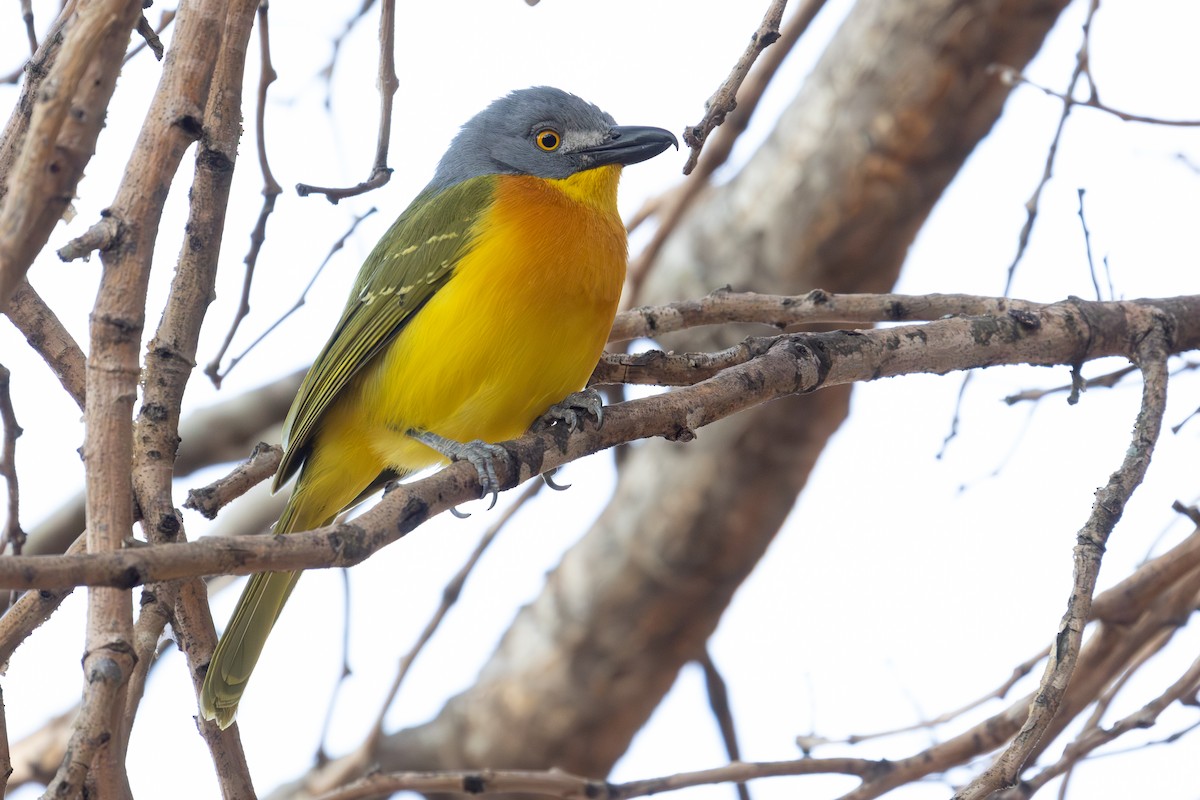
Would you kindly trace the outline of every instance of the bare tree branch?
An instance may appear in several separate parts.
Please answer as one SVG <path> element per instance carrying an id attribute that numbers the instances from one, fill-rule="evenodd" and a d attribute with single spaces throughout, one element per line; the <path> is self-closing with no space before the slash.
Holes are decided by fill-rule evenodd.
<path id="1" fill-rule="evenodd" d="M 74 14 L 67 20 L 62 48 L 37 90 L 28 121 L 6 127 L 5 139 L 24 139 L 10 172 L 0 151 L 0 178 L 7 187 L 0 202 L 0 310 L 6 309 L 11 295 L 23 279 L 34 258 L 46 242 L 51 229 L 64 212 L 94 148 L 121 64 L 113 53 L 123 53 L 141 5 L 138 0 L 79 0 Z M 24 119 L 19 105 L 13 119 Z M 0 150 L 16 146 L 16 141 L 0 146 Z"/>
<path id="2" fill-rule="evenodd" d="M 811 774 L 840 774 L 864 777 L 887 769 L 887 762 L 848 758 L 832 758 L 774 762 L 737 763 L 713 769 L 617 784 L 575 776 L 558 770 L 536 771 L 497 770 L 377 774 L 364 778 L 347 787 L 322 794 L 318 800 L 361 800 L 399 791 L 413 791 L 427 794 L 462 793 L 485 795 L 521 793 L 563 798 L 567 800 L 622 800 L 697 786 L 730 782 L 743 782 L 757 778 Z"/>
<path id="3" fill-rule="evenodd" d="M 117 232 L 102 256 L 105 266 L 91 319 L 84 449 L 89 554 L 118 551 L 131 533 L 134 518 L 132 473 L 133 445 L 132 412 L 140 370 L 139 357 L 149 271 L 162 205 L 158 198 L 165 195 L 186 148 L 201 134 L 203 114 L 226 17 L 225 2 L 215 1 L 181 7 L 172 51 L 136 146 L 140 157 L 130 162 L 111 208 L 96 227 Z M 92 791 L 107 798 L 127 795 L 119 725 L 113 714 L 124 706 L 126 682 L 134 666 L 132 600 L 129 589 L 93 587 L 89 591 L 84 700 L 76 721 L 66 759 L 47 792 L 76 797 L 84 789 L 85 777 Z M 125 49 L 110 56 L 118 67 Z"/>
<path id="4" fill-rule="evenodd" d="M 673 441 L 690 441 L 700 427 L 773 399 L 849 383 L 915 373 L 935 373 L 1008 363 L 1051 365 L 1136 353 L 1150 334 L 1146 327 L 1160 313 L 1170 320 L 1172 336 L 1164 345 L 1174 351 L 1200 347 L 1200 296 L 1162 300 L 1097 303 L 1074 299 L 1044 306 L 1040 314 L 1027 313 L 946 319 L 920 325 L 871 330 L 781 335 L 766 354 L 679 390 L 614 405 L 606 409 L 604 428 L 568 434 L 557 427 L 505 443 L 513 463 L 496 465 L 502 489 L 588 454 L 645 436 L 661 436 Z M 459 462 L 424 480 L 397 487 L 372 509 L 349 523 L 282 537 L 235 537 L 80 556 L 27 557 L 12 565 L 0 559 L 0 588 L 59 588 L 72 585 L 133 586 L 144 582 L 220 573 L 234 574 L 354 565 L 437 514 L 482 495 L 474 467 Z"/>
<path id="5" fill-rule="evenodd" d="M 136 421 L 133 457 L 133 488 L 147 540 L 162 545 L 187 540 L 181 517 L 173 503 L 172 482 L 181 403 L 195 361 L 201 325 L 209 302 L 213 299 L 226 214 L 242 128 L 242 92 L 245 56 L 259 0 L 231 0 L 220 12 L 219 47 L 203 112 L 203 131 L 196 154 L 187 229 L 170 293 L 158 328 L 145 356 L 142 405 Z M 178 583 L 160 583 L 148 585 L 133 636 L 138 659 L 125 708 L 124 725 L 132 727 L 143 681 L 162 629 L 169 621 L 183 643 L 197 691 L 217 637 L 208 604 L 207 589 L 198 577 Z M 218 775 L 226 798 L 253 794 L 249 770 L 236 732 L 223 731 L 211 721 L 199 719 L 197 724 L 215 762 L 224 766 Z M 126 727 L 116 748 L 123 764 L 129 731 Z M 186 20 L 180 20 L 180 35 Z"/>
<path id="6" fill-rule="evenodd" d="M 629 309 L 618 314 L 609 337 L 610 343 L 642 338 L 654 338 L 666 334 L 708 325 L 753 322 L 781 329 L 823 323 L 860 323 L 867 327 L 880 322 L 925 321 L 952 315 L 998 315 L 1039 309 L 1038 305 L 1019 300 L 958 294 L 901 295 L 895 294 L 840 294 L 815 289 L 803 295 L 775 295 L 750 292 L 732 292 L 725 286 L 698 300 L 689 300 Z"/>
<path id="7" fill-rule="evenodd" d="M 68 393 L 80 408 L 84 408 L 85 386 L 85 362 L 82 350 L 54 313 L 31 286 L 24 279 L 14 291 L 6 311 L 7 316 L 26 338 L 30 345 L 50 368 Z"/>
<path id="8" fill-rule="evenodd" d="M 982 800 L 998 790 L 1014 785 L 1058 712 L 1079 656 L 1084 628 L 1090 616 L 1094 590 L 1106 544 L 1130 497 L 1143 480 L 1159 435 L 1166 403 L 1168 336 L 1160 320 L 1148 325 L 1145 336 L 1138 344 L 1136 360 L 1144 379 L 1142 404 L 1134 430 L 1133 440 L 1120 467 L 1098 492 L 1091 516 L 1079 533 L 1075 553 L 1074 585 L 1041 684 L 1026 721 L 1011 743 L 992 765 L 955 796 L 956 800 Z M 1152 317 L 1154 311 L 1147 309 L 1145 313 Z"/>
<path id="9" fill-rule="evenodd" d="M 653 442 L 624 450 L 614 503 L 547 580 L 544 594 L 521 612 L 474 684 L 427 724 L 389 733 L 379 723 L 357 751 L 313 770 L 305 788 L 342 799 L 412 787 L 432 792 L 539 792 L 566 797 L 630 797 L 704 783 L 823 772 L 860 778 L 844 800 L 865 800 L 965 764 L 974 775 L 1000 749 L 996 785 L 1022 781 L 991 800 L 1014 800 L 1058 778 L 1064 793 L 1074 767 L 1133 739 L 1131 730 L 1169 723 L 1163 742 L 1187 732 L 1162 714 L 1175 703 L 1196 703 L 1199 662 L 1175 665 L 1142 708 L 1107 719 L 1146 674 L 1179 652 L 1168 649 L 1200 600 L 1200 530 L 1092 600 L 1102 548 L 1150 453 L 1147 428 L 1159 429 L 1167 357 L 1200 343 L 1200 297 L 1113 303 L 1065 302 L 1045 305 L 1001 298 L 834 294 L 810 289 L 886 291 L 929 207 L 996 116 L 1009 88 L 982 65 L 1010 63 L 1016 77 L 1066 0 L 920 0 L 912 5 L 860 0 L 796 101 L 742 173 L 706 192 L 697 176 L 723 156 L 714 147 L 736 135 L 730 123 L 710 143 L 691 178 L 658 206 L 657 273 L 646 273 L 645 303 L 695 295 L 726 283 L 780 294 L 718 293 L 700 300 L 634 309 L 614 324 L 613 339 L 660 338 L 664 352 L 605 355 L 592 381 L 683 386 L 659 396 L 611 406 L 604 429 L 569 435 L 557 427 L 505 444 L 512 458 L 499 469 L 507 486 L 585 453 L 647 437 L 694 442 L 686 449 Z M 833 758 L 742 764 L 614 786 L 601 780 L 685 664 L 698 658 L 734 591 L 764 552 L 826 440 L 844 415 L 850 383 L 891 375 L 936 373 L 1009 363 L 1069 365 L 1072 401 L 1085 386 L 1117 381 L 1124 370 L 1085 383 L 1080 364 L 1105 355 L 1134 358 L 1146 386 L 1134 445 L 1080 535 L 1071 603 L 1054 646 L 1018 667 L 995 694 L 1004 709 L 964 731 L 962 708 L 920 722 L 936 743 L 900 759 Z M 68 256 L 101 247 L 107 275 L 94 315 L 86 377 L 83 353 L 21 276 L 7 313 L 81 406 L 88 394 L 89 517 L 63 514 L 63 537 L 82 532 L 106 552 L 0 559 L 0 586 L 108 585 L 118 591 L 92 591 L 82 710 L 77 720 L 57 721 L 5 753 L 0 709 L 0 767 L 14 765 L 9 788 L 36 778 L 64 796 L 128 797 L 123 750 L 164 625 L 173 625 L 194 683 L 203 675 L 214 636 L 199 575 L 357 563 L 433 515 L 479 493 L 474 472 L 459 464 L 394 491 L 358 519 L 295 535 L 183 543 L 173 479 L 204 462 L 242 459 L 254 440 L 278 440 L 277 424 L 294 391 L 282 380 L 252 396 L 270 398 L 237 418 L 191 427 L 177 416 L 217 247 L 194 262 L 186 245 L 169 307 L 148 354 L 140 353 L 146 277 L 159 219 L 132 195 L 131 174 L 141 172 L 143 194 L 166 192 L 175 145 L 196 136 L 213 172 L 232 167 L 237 137 L 219 118 L 228 75 L 217 67 L 202 119 L 185 106 L 147 150 L 152 164 L 129 170 L 113 208 L 65 250 Z M 22 102 L 0 141 L 0 224 L 12 199 L 14 165 L 36 131 L 29 110 L 49 68 L 70 56 L 63 42 L 79 12 L 106 0 L 71 0 L 31 63 Z M 27 592 L 0 621 L 2 661 L 54 610 L 70 587 Z M 254 796 L 235 727 L 221 734 L 201 724 L 227 797 Z M 275 456 L 262 453 L 204 491 L 210 513 L 249 488 L 260 498 Z M 184 68 L 196 71 L 232 57 L 233 5 L 250 0 L 194 0 L 184 12 L 222 20 L 221 45 Z M 202 206 L 220 196 L 222 175 L 198 176 L 188 226 L 217 243 L 224 225 Z M 1097 3 L 1092 0 L 1065 107 L 1101 104 L 1090 72 L 1088 31 Z M 742 113 L 783 55 L 782 44 L 760 58 L 737 94 Z M 385 124 L 390 123 L 391 94 L 381 91 L 380 145 L 370 182 L 387 180 Z M 261 530 L 276 511 L 255 499 L 222 513 L 221 528 L 249 510 Z M 128 587 L 149 581 L 136 625 L 127 626 Z M 880 330 L 827 331 L 825 325 L 918 322 Z M 250 250 L 261 248 L 274 195 L 266 198 Z M 128 526 L 143 516 L 151 547 L 132 546 Z M 271 74 L 264 7 L 259 11 L 265 58 L 260 101 Z M 479 768 L 491 764 L 532 770 L 417 773 L 410 770 Z M 682 514 L 660 506 L 683 489 L 694 501 Z M 427 635 L 451 606 L 462 580 L 450 584 Z M 864 39 L 877 48 L 850 69 L 839 52 L 860 53 Z M 535 678 L 539 703 L 510 701 Z M 1019 698 L 1037 678 L 1024 679 L 1046 657 L 1042 687 Z M 810 0 L 788 20 L 788 31 L 804 28 L 797 20 L 822 2 Z M 188 51 L 195 26 L 178 30 L 173 49 Z M 808 749 L 838 743 L 815 734 L 799 741 Z M 133 436 L 128 428 L 136 391 L 143 399 Z M 1080 80 L 1091 88 L 1088 102 L 1071 99 Z M 617 555 L 600 565 L 598 539 Z M 354 786 L 342 785 L 370 769 L 382 770 Z M 274 183 L 260 146 L 265 184 Z M 98 464 L 102 441 L 113 464 Z M 421 646 L 403 660 L 398 682 Z"/>

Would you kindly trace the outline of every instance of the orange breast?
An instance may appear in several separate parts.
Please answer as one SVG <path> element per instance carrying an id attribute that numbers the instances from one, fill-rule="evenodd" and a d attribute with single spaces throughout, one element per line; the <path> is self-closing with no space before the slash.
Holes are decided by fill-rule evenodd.
<path id="1" fill-rule="evenodd" d="M 409 428 L 423 428 L 459 441 L 497 441 L 518 436 L 550 405 L 582 387 L 602 352 L 619 300 L 627 258 L 625 230 L 616 210 L 616 188 L 620 167 L 602 167 L 556 182 L 521 176 L 503 176 L 498 180 L 496 200 L 474 234 L 472 249 L 457 266 L 454 276 L 413 318 L 361 385 L 364 395 L 356 405 L 369 409 L 375 449 L 389 465 L 415 469 L 440 460 L 429 450 L 402 435 Z"/>

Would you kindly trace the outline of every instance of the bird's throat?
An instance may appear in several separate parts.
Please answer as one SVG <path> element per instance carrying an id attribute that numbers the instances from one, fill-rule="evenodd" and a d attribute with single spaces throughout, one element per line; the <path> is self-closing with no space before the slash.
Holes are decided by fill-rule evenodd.
<path id="1" fill-rule="evenodd" d="M 621 165 L 607 165 L 577 173 L 565 179 L 549 179 L 548 183 L 575 201 L 591 206 L 606 212 L 614 212 L 616 208 L 617 188 L 621 172 Z"/>

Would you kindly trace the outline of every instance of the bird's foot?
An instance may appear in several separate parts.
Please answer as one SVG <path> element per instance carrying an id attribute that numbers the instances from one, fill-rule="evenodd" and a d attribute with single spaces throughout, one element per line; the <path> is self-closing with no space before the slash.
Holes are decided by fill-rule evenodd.
<path id="1" fill-rule="evenodd" d="M 497 502 L 500 485 L 495 466 L 496 461 L 502 460 L 511 466 L 511 457 L 507 450 L 502 446 L 478 440 L 462 443 L 428 431 L 410 430 L 407 435 L 453 461 L 467 461 L 476 469 L 483 492 L 483 496 L 491 495 L 492 499 L 487 510 L 491 510 Z"/>
<path id="2" fill-rule="evenodd" d="M 571 434 L 579 429 L 583 419 L 590 417 L 595 419 L 597 429 L 603 424 L 603 400 L 599 392 L 592 387 L 569 395 L 561 401 L 553 405 L 540 417 L 535 421 L 531 428 L 535 431 L 545 430 L 557 422 L 563 423 Z"/>

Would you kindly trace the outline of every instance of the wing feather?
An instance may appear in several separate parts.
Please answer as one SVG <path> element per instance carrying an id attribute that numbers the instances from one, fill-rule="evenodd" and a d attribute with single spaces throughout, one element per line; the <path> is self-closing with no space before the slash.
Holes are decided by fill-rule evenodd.
<path id="1" fill-rule="evenodd" d="M 272 486 L 276 490 L 299 469 L 310 448 L 322 416 L 353 378 L 391 342 L 418 310 L 450 279 L 459 261 L 469 249 L 477 227 L 494 197 L 495 176 L 480 176 L 436 192 L 427 191 L 418 196 L 381 239 L 363 265 L 343 314 L 330 338 L 305 377 L 284 424 L 285 454 Z"/>

